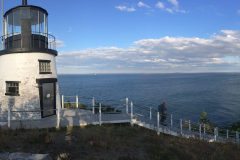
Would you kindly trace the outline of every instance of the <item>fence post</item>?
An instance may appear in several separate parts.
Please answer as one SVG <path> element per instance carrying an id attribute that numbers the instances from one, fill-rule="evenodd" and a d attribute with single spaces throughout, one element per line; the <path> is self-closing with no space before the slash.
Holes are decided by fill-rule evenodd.
<path id="1" fill-rule="evenodd" d="M 60 116 L 60 110 L 61 109 L 57 108 L 57 128 L 59 128 Z"/>
<path id="2" fill-rule="evenodd" d="M 191 124 L 190 123 L 191 123 L 189 119 L 189 130 L 190 132 L 191 130 Z"/>
<path id="3" fill-rule="evenodd" d="M 201 122 L 199 125 L 199 136 L 201 140 Z"/>
<path id="4" fill-rule="evenodd" d="M 133 102 L 131 102 L 131 126 L 133 126 Z"/>
<path id="5" fill-rule="evenodd" d="M 236 132 L 236 145 L 237 143 L 237 137 L 238 139 L 237 130 Z"/>
<path id="6" fill-rule="evenodd" d="M 93 114 L 95 114 L 95 98 L 93 96 L 92 102 L 92 106 Z"/>
<path id="7" fill-rule="evenodd" d="M 60 117 L 60 115 L 59 110 L 61 109 L 57 108 L 57 119 L 61 118 Z"/>
<path id="8" fill-rule="evenodd" d="M 159 135 L 160 134 L 159 129 L 159 111 L 157 114 L 157 134 Z"/>
<path id="9" fill-rule="evenodd" d="M 78 94 L 76 97 L 76 108 L 78 108 Z"/>
<path id="10" fill-rule="evenodd" d="M 173 124 L 173 118 L 171 113 L 171 128 Z"/>
<path id="11" fill-rule="evenodd" d="M 152 117 L 151 112 L 151 106 L 150 109 L 150 121 Z"/>
<path id="12" fill-rule="evenodd" d="M 8 128 L 10 128 L 10 120 L 11 118 L 10 115 L 11 117 L 10 112 L 10 105 L 8 108 Z"/>
<path id="13" fill-rule="evenodd" d="M 238 145 L 239 143 L 239 132 L 237 132 L 237 140 L 238 138 L 237 143 Z"/>
<path id="14" fill-rule="evenodd" d="M 204 132 L 204 135 L 206 135 L 206 127 L 205 122 L 203 126 L 204 128 L 203 127 Z"/>
<path id="15" fill-rule="evenodd" d="M 101 103 L 99 103 L 99 124 L 101 127 Z"/>
<path id="16" fill-rule="evenodd" d="M 227 128 L 227 140 L 228 138 L 228 133 L 229 133 Z"/>
<path id="17" fill-rule="evenodd" d="M 216 127 L 216 137 L 218 137 L 218 127 Z"/>
<path id="18" fill-rule="evenodd" d="M 236 133 L 236 144 L 239 144 L 239 136 L 237 130 Z"/>
<path id="19" fill-rule="evenodd" d="M 128 113 L 128 98 L 126 98 L 126 113 Z"/>
<path id="20" fill-rule="evenodd" d="M 214 138 L 216 142 L 216 128 L 214 128 Z"/>
<path id="21" fill-rule="evenodd" d="M 182 119 L 180 119 L 180 124 L 181 134 L 182 136 Z"/>
<path id="22" fill-rule="evenodd" d="M 64 95 L 62 95 L 62 108 L 64 108 Z"/>

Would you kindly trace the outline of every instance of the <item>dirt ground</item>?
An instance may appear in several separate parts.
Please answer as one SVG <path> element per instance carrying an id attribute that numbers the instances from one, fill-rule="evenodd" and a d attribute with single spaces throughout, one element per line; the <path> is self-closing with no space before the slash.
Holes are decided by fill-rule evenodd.
<path id="1" fill-rule="evenodd" d="M 6 126 L 0 129 L 0 152 L 26 152 L 34 154 L 49 154 L 54 159 L 65 159 L 74 160 L 83 159 L 116 160 L 154 159 L 158 160 L 163 159 L 170 159 L 168 160 L 177 159 L 223 159 L 239 159 L 240 148 L 231 143 L 227 144 L 211 143 L 196 139 L 185 139 L 162 134 L 159 136 L 153 131 L 137 126 L 132 127 L 128 124 L 103 124 L 102 126 L 96 125 L 89 125 L 81 127 L 66 127 L 58 129 L 54 128 L 36 129 L 27 130 L 23 128 L 12 130 L 7 129 Z"/>

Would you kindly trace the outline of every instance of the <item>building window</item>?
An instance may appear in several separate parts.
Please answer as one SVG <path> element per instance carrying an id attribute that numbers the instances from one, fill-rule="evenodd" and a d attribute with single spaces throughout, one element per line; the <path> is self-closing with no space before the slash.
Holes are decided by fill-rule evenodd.
<path id="1" fill-rule="evenodd" d="M 5 95 L 14 96 L 20 96 L 19 91 L 19 85 L 20 81 L 6 81 L 6 91 Z"/>
<path id="2" fill-rule="evenodd" d="M 52 74 L 51 69 L 50 62 L 52 61 L 48 60 L 39 60 L 39 73 L 42 74 Z"/>

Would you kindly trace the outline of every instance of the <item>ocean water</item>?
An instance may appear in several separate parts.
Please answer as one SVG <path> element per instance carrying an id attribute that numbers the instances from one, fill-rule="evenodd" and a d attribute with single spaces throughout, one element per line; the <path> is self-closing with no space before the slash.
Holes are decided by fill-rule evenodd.
<path id="1" fill-rule="evenodd" d="M 138 103 L 147 107 L 151 107 L 157 110 L 157 106 L 165 100 L 167 103 L 168 114 L 171 114 L 175 117 L 193 121 L 194 122 L 198 122 L 203 111 L 203 110 L 207 112 L 207 116 L 211 122 L 217 123 L 219 125 L 231 125 L 232 123 L 240 120 L 240 73 L 174 73 L 172 74 L 122 74 L 72 75 L 58 75 L 58 79 L 60 92 L 60 95 L 68 96 L 93 97 L 96 99 L 114 99 L 118 100 L 127 98 L 131 101 Z"/>

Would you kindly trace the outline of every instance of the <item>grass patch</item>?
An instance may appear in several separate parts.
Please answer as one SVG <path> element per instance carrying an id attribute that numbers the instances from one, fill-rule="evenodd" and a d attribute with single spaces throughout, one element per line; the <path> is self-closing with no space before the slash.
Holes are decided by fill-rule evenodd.
<path id="1" fill-rule="evenodd" d="M 0 128 L 0 152 L 26 152 L 42 154 L 47 153 L 56 159 L 59 157 L 63 159 L 107 159 L 126 160 L 145 159 L 162 160 L 160 159 L 168 160 L 209 159 L 239 159 L 240 148 L 232 143 L 225 144 L 217 143 L 209 143 L 205 141 L 196 139 L 185 139 L 162 134 L 159 136 L 153 131 L 137 126 L 132 127 L 128 124 L 104 124 L 101 126 L 95 125 L 91 125 L 76 127 L 64 127 L 57 129 L 53 128 L 37 129 L 30 129 L 30 130 L 22 128 L 17 130 L 3 129 Z"/>

